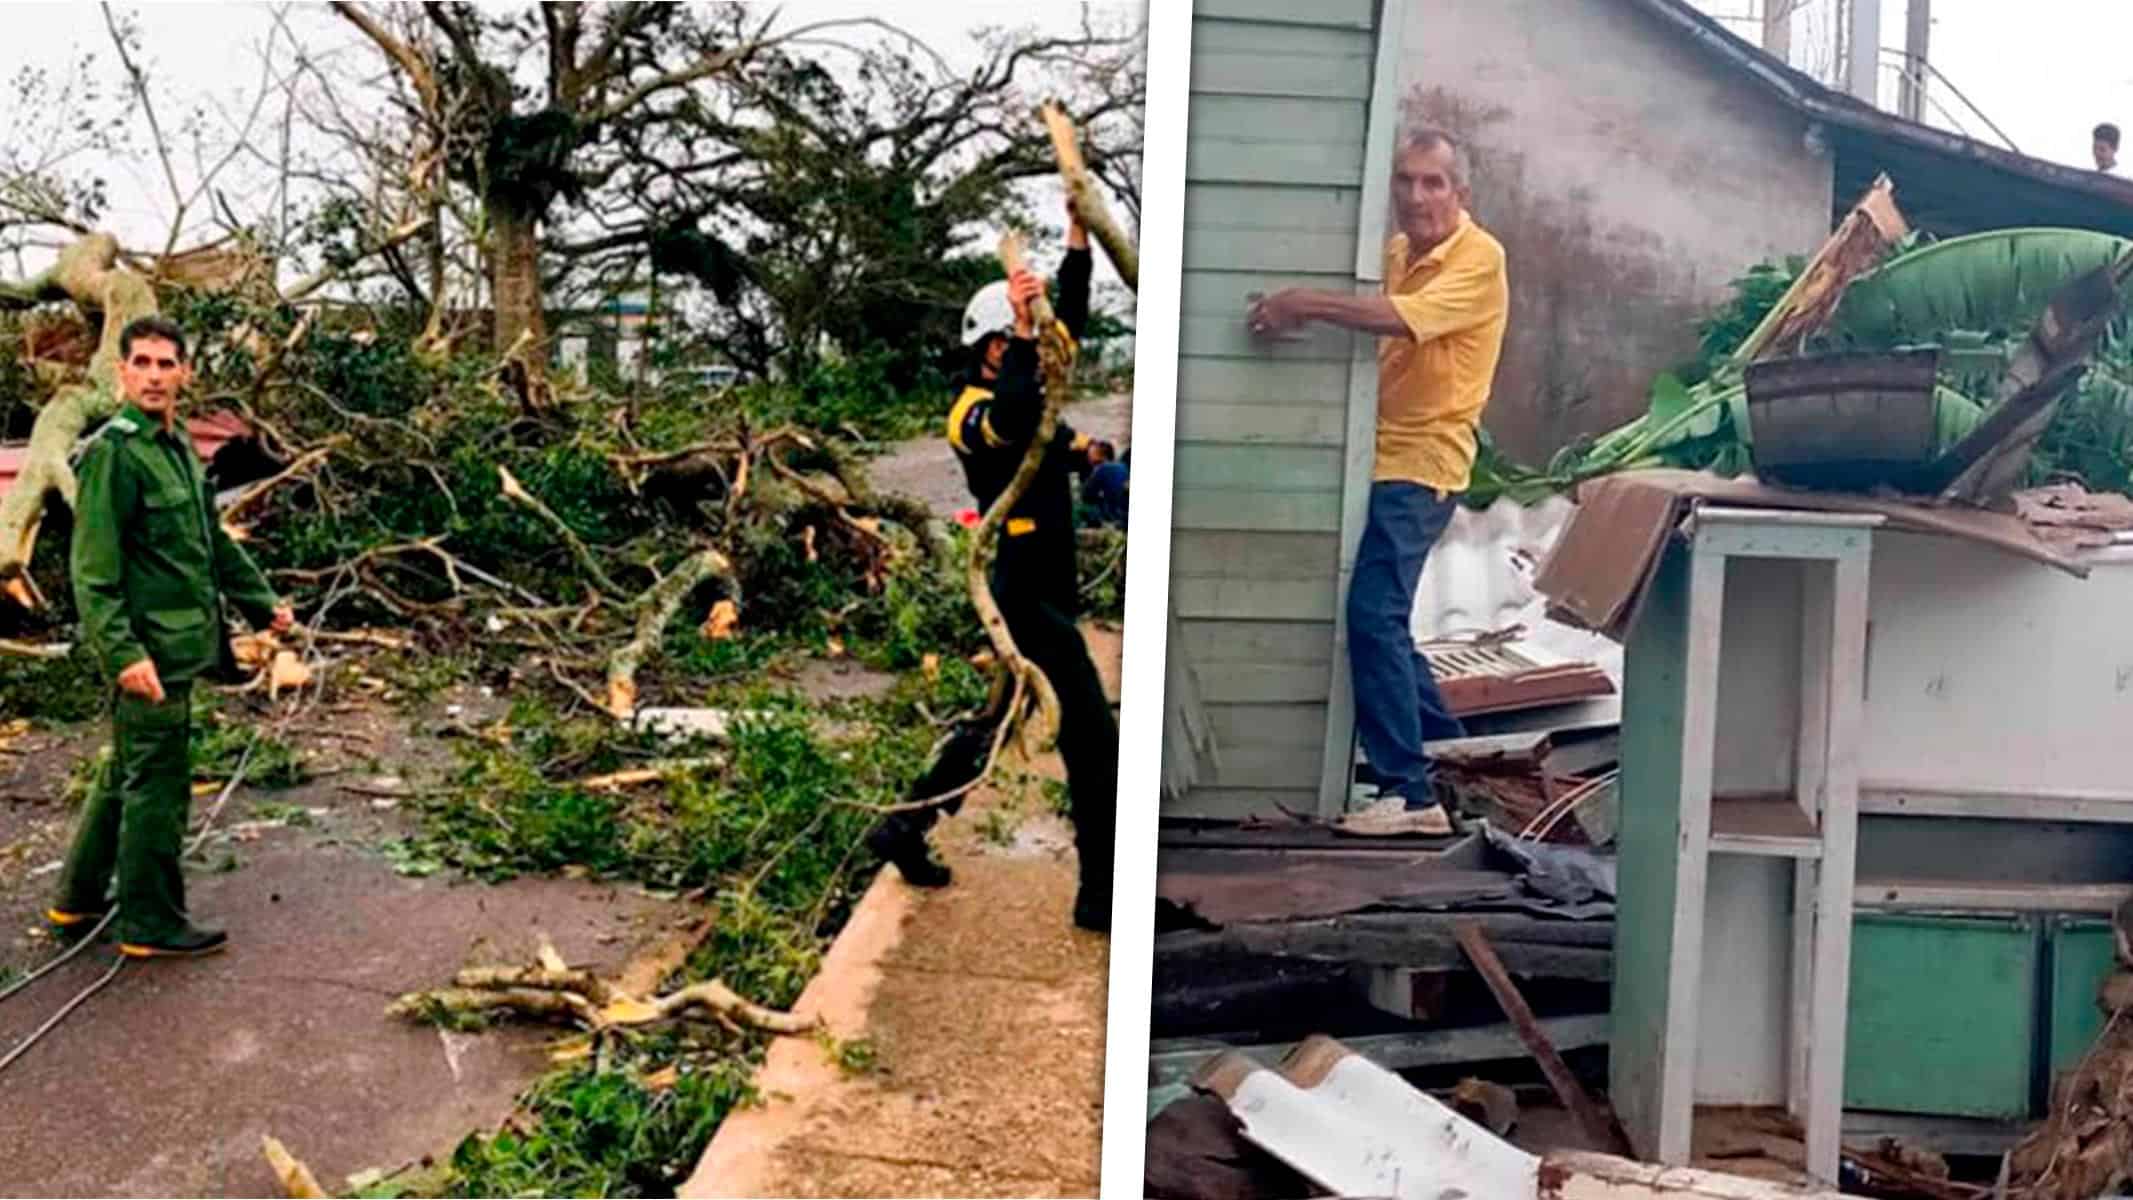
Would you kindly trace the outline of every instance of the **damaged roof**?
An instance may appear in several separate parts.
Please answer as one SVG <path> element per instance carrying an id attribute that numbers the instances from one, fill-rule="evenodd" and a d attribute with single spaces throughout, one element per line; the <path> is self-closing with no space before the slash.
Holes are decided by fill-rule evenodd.
<path id="1" fill-rule="evenodd" d="M 1993 228 L 2044 226 L 2087 229 L 2133 237 L 2133 182 L 2088 169 L 2057 164 L 1896 116 L 1823 84 L 1749 42 L 1683 0 L 1622 0 L 1683 35 L 1807 119 L 1826 141 L 1836 165 L 1833 202 L 1841 211 L 1885 172 L 1895 182 L 1904 211 L 1914 226 L 1944 237 Z"/>
<path id="2" fill-rule="evenodd" d="M 196 450 L 203 462 L 211 462 L 222 447 L 232 441 L 247 439 L 255 435 L 249 424 L 233 413 L 218 410 L 188 419 L 187 426 Z M 0 493 L 4 493 L 20 472 L 28 457 L 27 443 L 0 444 Z"/>

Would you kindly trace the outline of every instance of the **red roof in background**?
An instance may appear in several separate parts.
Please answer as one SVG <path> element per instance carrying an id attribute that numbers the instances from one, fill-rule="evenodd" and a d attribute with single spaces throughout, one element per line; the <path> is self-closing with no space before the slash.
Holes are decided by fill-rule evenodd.
<path id="1" fill-rule="evenodd" d="M 188 419 L 187 426 L 197 452 L 204 461 L 209 461 L 229 441 L 252 437 L 253 430 L 242 418 L 231 412 L 217 411 Z M 27 457 L 26 443 L 0 444 L 0 492 L 4 492 L 13 482 Z"/>

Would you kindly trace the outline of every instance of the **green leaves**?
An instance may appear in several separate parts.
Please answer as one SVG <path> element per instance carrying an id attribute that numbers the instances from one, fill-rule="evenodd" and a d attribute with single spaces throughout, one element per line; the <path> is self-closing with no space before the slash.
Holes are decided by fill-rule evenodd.
<path id="1" fill-rule="evenodd" d="M 1845 348 L 1890 349 L 1904 342 L 1938 342 L 1956 331 L 1968 331 L 1987 340 L 2002 340 L 2026 333 L 2042 313 L 2053 292 L 2075 277 L 2113 262 L 2132 246 L 2126 239 L 2089 231 L 2047 228 L 2028 228 L 1985 232 L 1942 241 L 1895 258 L 1852 283 L 1831 322 L 1831 337 Z"/>
<path id="2" fill-rule="evenodd" d="M 1927 245 L 1911 238 L 1884 265 L 1852 282 L 1817 346 L 1840 349 L 1890 350 L 1923 343 L 1942 347 L 1942 367 L 1935 405 L 1938 447 L 1945 450 L 1977 427 L 2006 370 L 2012 341 L 2027 335 L 2056 291 L 2080 275 L 2110 264 L 2133 247 L 2127 239 L 2083 230 L 2025 228 L 1985 232 Z M 1795 260 L 1784 270 L 1762 263 L 1734 282 L 1735 294 L 1725 307 L 1698 326 L 1703 357 L 1681 369 L 1696 381 L 1686 385 L 1680 372 L 1663 372 L 1655 378 L 1645 414 L 1585 444 L 1567 447 L 1540 473 L 1504 461 L 1489 449 L 1478 463 L 1469 503 L 1486 504 L 1505 494 L 1517 498 L 1568 488 L 1580 480 L 1638 466 L 1667 465 L 1735 474 L 1752 468 L 1752 430 L 1740 374 L 1721 363 L 1789 285 L 1800 266 Z M 2127 447 L 2133 434 L 2133 366 L 2124 337 L 2114 337 L 2100 354 L 2106 365 L 2077 390 L 2041 444 L 2033 477 L 2071 468 L 2094 486 L 2123 487 L 2130 484 Z"/>

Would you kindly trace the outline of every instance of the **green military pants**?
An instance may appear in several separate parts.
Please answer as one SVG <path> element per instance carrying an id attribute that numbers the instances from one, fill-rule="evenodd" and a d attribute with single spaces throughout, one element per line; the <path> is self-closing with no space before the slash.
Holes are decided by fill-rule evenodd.
<path id="1" fill-rule="evenodd" d="M 113 752 L 88 799 L 61 879 L 59 906 L 68 912 L 101 912 L 116 868 L 118 913 L 113 930 L 119 941 L 155 943 L 167 940 L 186 928 L 185 891 L 180 858 L 191 802 L 190 738 L 192 683 L 164 682 L 166 697 L 161 705 L 119 690 L 112 704 Z"/>

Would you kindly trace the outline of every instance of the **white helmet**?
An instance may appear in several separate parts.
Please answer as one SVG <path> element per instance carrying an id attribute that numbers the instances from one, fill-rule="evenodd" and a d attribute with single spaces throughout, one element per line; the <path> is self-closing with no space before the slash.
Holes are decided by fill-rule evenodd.
<path id="1" fill-rule="evenodd" d="M 977 291 L 967 305 L 962 321 L 962 345 L 975 346 L 988 336 L 1009 334 L 1015 326 L 1015 315 L 1009 296 L 1008 281 L 1000 280 L 989 284 Z"/>

